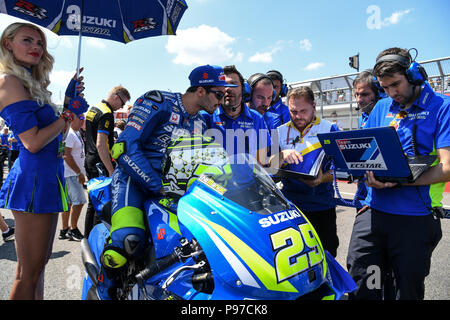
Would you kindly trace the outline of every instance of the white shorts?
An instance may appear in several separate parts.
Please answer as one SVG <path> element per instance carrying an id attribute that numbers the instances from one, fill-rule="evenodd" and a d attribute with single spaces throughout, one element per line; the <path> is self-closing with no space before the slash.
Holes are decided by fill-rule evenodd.
<path id="1" fill-rule="evenodd" d="M 67 186 L 68 199 L 70 204 L 74 205 L 78 205 L 87 203 L 86 197 L 86 193 L 83 187 L 78 181 L 78 176 L 68 176 L 70 177 L 65 177 Z"/>

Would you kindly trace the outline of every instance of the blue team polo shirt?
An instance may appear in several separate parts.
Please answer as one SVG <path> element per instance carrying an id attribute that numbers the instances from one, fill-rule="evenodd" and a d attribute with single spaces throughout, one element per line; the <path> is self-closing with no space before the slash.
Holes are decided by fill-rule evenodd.
<path id="1" fill-rule="evenodd" d="M 369 114 L 365 112 L 362 112 L 361 116 L 358 119 L 358 129 L 364 129 L 367 121 L 369 117 Z"/>
<path id="2" fill-rule="evenodd" d="M 261 115 L 255 110 L 251 109 L 244 104 L 242 104 L 243 109 L 239 116 L 235 119 L 227 115 L 221 106 L 211 115 L 202 111 L 201 113 L 206 123 L 207 129 L 216 129 L 221 135 L 222 139 L 221 143 L 230 155 L 235 154 L 242 153 L 245 151 L 256 157 L 256 151 L 263 148 L 271 146 L 271 140 L 270 133 L 262 115 Z M 245 141 L 242 137 L 245 133 L 248 137 L 248 144 L 249 150 L 245 150 Z M 210 130 L 210 134 L 214 135 L 214 131 Z"/>
<path id="3" fill-rule="evenodd" d="M 267 111 L 266 111 L 263 116 L 265 122 L 269 131 L 274 130 L 281 125 L 282 125 L 281 117 L 279 114 Z M 255 109 L 254 111 L 258 113 Z"/>
<path id="4" fill-rule="evenodd" d="M 274 113 L 278 115 L 280 119 L 280 125 L 286 123 L 290 121 L 290 115 L 288 106 L 282 103 L 282 99 L 278 97 L 278 99 L 273 105 L 268 108 L 267 112 L 272 113 Z"/>
<path id="5" fill-rule="evenodd" d="M 450 97 L 434 92 L 427 83 L 422 86 L 421 94 L 407 111 L 407 117 L 401 118 L 398 114 L 401 110 L 401 106 L 390 97 L 379 101 L 371 112 L 364 128 L 370 128 L 390 125 L 397 128 L 397 132 L 405 153 L 409 155 L 414 155 L 411 139 L 414 122 L 417 126 L 416 137 L 417 152 L 422 155 L 436 154 L 436 149 L 450 147 Z M 399 188 L 388 188 L 382 189 L 368 188 L 368 195 L 366 199 L 366 204 L 373 208 L 387 213 L 416 216 L 429 214 L 432 207 L 441 206 L 442 196 L 446 183 L 439 183 L 428 186 L 403 186 Z"/>

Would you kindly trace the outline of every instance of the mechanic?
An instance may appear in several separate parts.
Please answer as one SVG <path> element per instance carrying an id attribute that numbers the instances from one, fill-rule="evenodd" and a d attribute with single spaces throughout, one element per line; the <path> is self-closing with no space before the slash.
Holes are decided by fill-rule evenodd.
<path id="1" fill-rule="evenodd" d="M 424 296 L 424 278 L 429 274 L 432 252 L 442 237 L 441 224 L 437 214 L 442 208 L 442 195 L 446 182 L 450 180 L 450 97 L 434 92 L 428 83 L 425 69 L 411 58 L 410 51 L 414 49 L 388 48 L 378 55 L 373 71 L 380 85 L 389 97 L 378 102 L 372 111 L 364 128 L 392 126 L 396 129 L 404 151 L 408 155 L 423 155 L 436 154 L 438 158 L 434 164 L 413 183 L 400 185 L 392 182 L 379 182 L 371 171 L 366 173 L 368 192 L 365 202 L 368 207 L 360 211 L 356 217 L 348 251 L 347 264 L 349 273 L 358 285 L 357 290 L 349 295 L 349 299 L 373 299 L 380 300 L 382 296 L 384 274 L 392 269 L 395 282 L 395 299 L 422 300 Z M 377 269 L 381 286 L 374 286 L 370 278 L 376 276 L 373 271 Z"/>

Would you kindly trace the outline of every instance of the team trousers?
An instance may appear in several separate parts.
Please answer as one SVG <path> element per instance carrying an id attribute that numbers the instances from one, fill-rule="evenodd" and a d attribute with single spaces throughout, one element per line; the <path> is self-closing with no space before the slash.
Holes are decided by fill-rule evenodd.
<path id="1" fill-rule="evenodd" d="M 107 176 L 108 173 L 100 159 L 97 155 L 87 155 L 85 159 L 85 168 L 88 181 L 89 180 L 100 176 L 97 166 L 97 162 L 99 165 Z M 88 206 L 86 212 L 85 221 L 84 238 L 88 238 L 91 231 L 93 227 L 97 224 L 101 222 L 95 211 L 90 197 L 89 196 Z"/>
<path id="2" fill-rule="evenodd" d="M 309 221 L 313 226 L 317 233 L 324 249 L 328 251 L 335 258 L 337 254 L 337 249 L 339 245 L 339 239 L 337 234 L 336 215 L 336 207 L 330 209 L 319 211 L 306 211 L 302 210 L 302 213 L 307 217 Z"/>
<path id="3" fill-rule="evenodd" d="M 347 267 L 349 273 L 357 284 L 357 290 L 349 295 L 349 299 L 374 300 L 388 299 L 407 300 L 423 300 L 425 288 L 424 284 L 425 278 L 429 273 L 432 253 L 442 236 L 440 219 L 431 214 L 423 216 L 411 216 L 385 213 L 368 207 L 356 216 L 348 250 Z M 393 288 L 384 288 L 386 280 L 392 272 L 393 280 Z"/>

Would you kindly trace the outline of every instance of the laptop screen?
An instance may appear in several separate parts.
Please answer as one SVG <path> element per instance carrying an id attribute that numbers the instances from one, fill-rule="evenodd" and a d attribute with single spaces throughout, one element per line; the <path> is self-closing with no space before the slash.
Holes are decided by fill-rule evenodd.
<path id="1" fill-rule="evenodd" d="M 392 127 L 381 127 L 361 130 L 340 131 L 329 133 L 318 134 L 318 137 L 324 149 L 327 156 L 331 156 L 334 161 L 336 171 L 345 171 L 356 177 L 360 177 L 364 175 L 366 171 L 373 171 L 375 176 L 384 177 L 408 177 L 411 173 L 401 145 L 396 132 Z"/>

